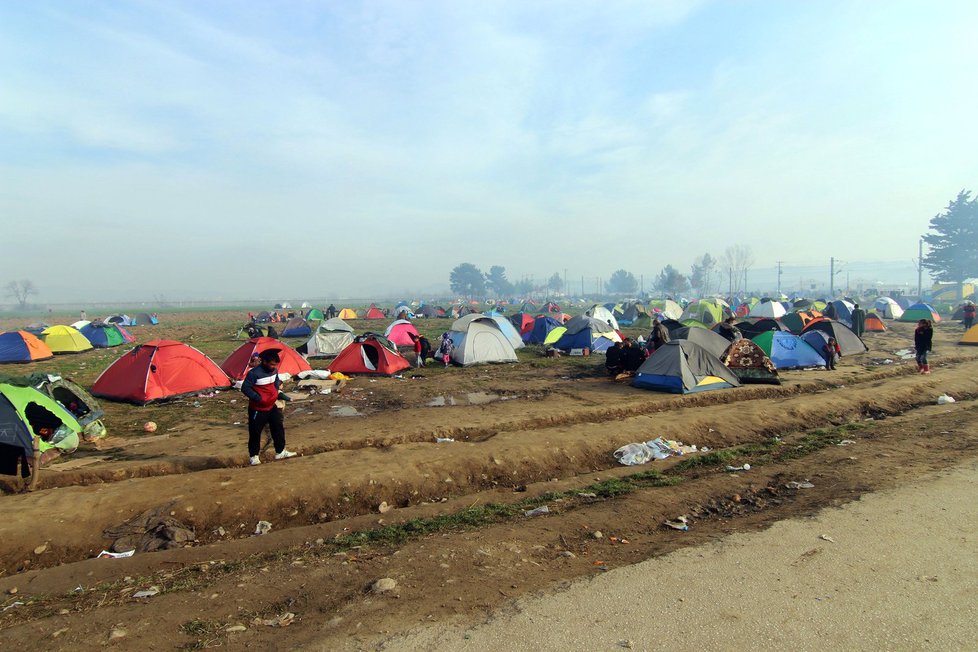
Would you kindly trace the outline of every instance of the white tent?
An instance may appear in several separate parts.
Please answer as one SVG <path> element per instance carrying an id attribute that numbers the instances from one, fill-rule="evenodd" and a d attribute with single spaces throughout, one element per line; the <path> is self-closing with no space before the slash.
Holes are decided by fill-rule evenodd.
<path id="1" fill-rule="evenodd" d="M 879 297 L 874 304 L 874 309 L 880 317 L 887 319 L 898 319 L 903 315 L 904 311 L 898 303 L 893 299 L 889 297 Z"/>
<path id="2" fill-rule="evenodd" d="M 337 317 L 321 323 L 306 344 L 307 357 L 330 357 L 338 355 L 341 351 L 354 341 L 354 329 L 343 320 Z"/>
<path id="3" fill-rule="evenodd" d="M 619 326 L 617 321 L 612 312 L 600 304 L 596 304 L 583 313 L 588 316 L 610 324 L 614 330 L 619 330 Z"/>
<path id="4" fill-rule="evenodd" d="M 517 362 L 517 356 L 513 346 L 495 321 L 491 318 L 476 314 L 472 314 L 455 321 L 450 332 L 455 347 L 452 356 L 452 361 L 463 366 L 495 362 Z"/>
<path id="5" fill-rule="evenodd" d="M 306 309 L 311 308 L 313 307 L 311 303 L 307 302 L 302 302 L 301 306 L 299 307 L 302 309 Z"/>
<path id="6" fill-rule="evenodd" d="M 752 307 L 749 313 L 749 317 L 757 317 L 777 319 L 785 315 L 787 311 L 779 301 L 760 301 Z"/>
<path id="7" fill-rule="evenodd" d="M 505 317 L 501 315 L 493 315 L 489 317 L 494 321 L 495 321 L 514 349 L 521 348 L 525 346 L 521 336 L 512 323 Z"/>

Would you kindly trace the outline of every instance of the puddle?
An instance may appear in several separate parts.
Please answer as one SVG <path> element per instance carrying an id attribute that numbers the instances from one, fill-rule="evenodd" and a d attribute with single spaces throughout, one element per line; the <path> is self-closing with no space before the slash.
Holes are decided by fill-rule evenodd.
<path id="1" fill-rule="evenodd" d="M 332 406 L 330 416 L 341 417 L 355 417 L 362 416 L 364 415 L 355 408 L 356 407 L 350 406 L 336 405 L 338 406 Z"/>
<path id="2" fill-rule="evenodd" d="M 473 392 L 457 396 L 450 395 L 446 396 L 438 396 L 426 403 L 426 407 L 438 407 L 464 405 L 483 405 L 499 401 L 513 400 L 520 396 L 502 396 L 497 394 L 485 392 Z"/>
<path id="3" fill-rule="evenodd" d="M 455 397 L 451 396 L 437 396 L 425 405 L 429 407 L 434 407 L 453 406 L 457 404 Z"/>

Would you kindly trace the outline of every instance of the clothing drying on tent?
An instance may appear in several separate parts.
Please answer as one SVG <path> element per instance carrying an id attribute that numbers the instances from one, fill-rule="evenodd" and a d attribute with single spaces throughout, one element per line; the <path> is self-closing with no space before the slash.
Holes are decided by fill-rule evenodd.
<path id="1" fill-rule="evenodd" d="M 115 324 L 110 324 L 102 322 L 92 322 L 78 330 L 88 339 L 95 348 L 106 348 L 123 345 L 122 344 L 134 342 L 135 338 L 121 327 Z"/>
<path id="2" fill-rule="evenodd" d="M 905 310 L 902 316 L 898 318 L 898 321 L 905 322 L 916 322 L 922 319 L 926 319 L 936 323 L 940 322 L 941 318 L 937 311 L 931 305 L 924 303 L 915 303 Z"/>
<path id="3" fill-rule="evenodd" d="M 453 322 L 450 333 L 454 346 L 451 356 L 452 362 L 464 366 L 479 364 L 501 362 L 518 362 L 515 350 L 509 339 L 501 329 L 499 323 L 492 318 L 477 314 L 470 314 Z"/>
<path id="4" fill-rule="evenodd" d="M 242 381 L 249 370 L 249 362 L 253 356 L 269 349 L 276 349 L 279 353 L 280 361 L 278 372 L 282 376 L 287 375 L 294 376 L 303 371 L 311 370 L 310 365 L 295 350 L 279 341 L 268 337 L 251 338 L 230 354 L 222 363 L 220 367 L 227 376 L 236 381 Z"/>
<path id="5" fill-rule="evenodd" d="M 410 335 L 417 337 L 420 335 L 416 327 L 410 321 L 403 319 L 398 319 L 389 325 L 384 334 L 387 339 L 397 346 L 413 347 L 414 341 Z"/>
<path id="6" fill-rule="evenodd" d="M 587 347 L 592 353 L 602 353 L 612 346 L 614 342 L 621 341 L 620 335 L 605 321 L 582 315 L 578 315 L 564 324 L 565 332 L 554 344 L 555 348 L 566 351 L 582 350 Z"/>
<path id="7" fill-rule="evenodd" d="M 173 340 L 154 340 L 128 351 L 108 367 L 96 380 L 92 387 L 92 394 L 97 397 L 143 405 L 152 401 L 169 399 L 194 393 L 229 388 L 231 383 L 226 374 L 209 358 L 197 349 Z"/>
<path id="8" fill-rule="evenodd" d="M 38 448 L 41 453 L 54 448 L 71 452 L 78 447 L 82 427 L 66 409 L 48 396 L 33 387 L 28 386 L 0 383 L 0 475 L 15 475 L 19 462 L 23 478 L 30 475 L 27 462 L 34 459 L 34 439 L 38 438 Z"/>
<path id="9" fill-rule="evenodd" d="M 41 334 L 40 338 L 51 350 L 54 354 L 77 353 L 93 349 L 92 345 L 84 335 L 76 329 L 69 326 L 58 325 L 50 327 L 44 330 Z"/>
<path id="10" fill-rule="evenodd" d="M 312 329 L 308 323 L 301 317 L 295 317 L 287 322 L 283 328 L 281 335 L 282 338 L 305 337 L 309 337 L 312 333 Z"/>
<path id="11" fill-rule="evenodd" d="M 354 341 L 354 329 L 341 319 L 333 318 L 320 324 L 309 340 L 303 346 L 298 349 L 299 353 L 304 353 L 309 357 L 335 357 Z"/>
<path id="12" fill-rule="evenodd" d="M 721 362 L 729 368 L 737 377 L 741 383 L 749 384 L 782 384 L 774 364 L 757 344 L 747 338 L 743 338 L 732 342 L 721 357 Z"/>
<path id="13" fill-rule="evenodd" d="M 847 326 L 843 323 L 825 318 L 821 318 L 808 323 L 801 337 L 805 339 L 804 334 L 815 330 L 823 332 L 828 336 L 834 338 L 840 347 L 842 356 L 857 355 L 868 351 L 866 344 Z M 821 347 L 816 349 L 820 351 Z"/>
<path id="14" fill-rule="evenodd" d="M 375 334 L 369 333 L 358 337 L 339 354 L 329 366 L 329 371 L 350 374 L 381 375 L 390 376 L 411 367 L 411 363 L 405 358 L 399 354 L 395 345 L 385 338 Z"/>
<path id="15" fill-rule="evenodd" d="M 11 331 L 0 334 L 0 363 L 27 363 L 50 359 L 54 355 L 51 349 L 42 341 L 34 335 L 25 331 Z"/>
<path id="16" fill-rule="evenodd" d="M 25 326 L 21 330 L 27 332 L 33 335 L 38 336 L 45 330 L 50 327 L 47 323 L 41 322 L 34 322 Z"/>
<path id="17" fill-rule="evenodd" d="M 533 327 L 527 335 L 524 335 L 524 340 L 526 344 L 544 344 L 548 338 L 548 335 L 557 328 L 564 330 L 562 325 L 555 319 L 545 315 L 534 318 Z M 555 342 L 560 337 L 558 336 L 552 341 Z"/>
<path id="18" fill-rule="evenodd" d="M 752 339 L 765 353 L 778 370 L 812 367 L 825 367 L 825 361 L 821 353 L 799 337 L 789 332 L 781 331 L 768 331 Z"/>
<path id="19" fill-rule="evenodd" d="M 639 388 L 682 394 L 741 386 L 739 380 L 719 359 L 695 343 L 687 340 L 672 340 L 659 347 L 639 368 L 631 385 Z"/>

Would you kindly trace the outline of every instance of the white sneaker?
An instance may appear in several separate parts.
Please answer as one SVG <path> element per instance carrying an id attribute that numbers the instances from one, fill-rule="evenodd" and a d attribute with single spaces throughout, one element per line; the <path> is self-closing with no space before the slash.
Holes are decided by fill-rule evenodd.
<path id="1" fill-rule="evenodd" d="M 261 462 L 260 457 L 256 455 L 257 456 L 251 456 L 249 459 L 249 465 L 253 465 L 252 466 L 261 464 Z"/>
<path id="2" fill-rule="evenodd" d="M 284 448 L 282 452 L 278 453 L 274 456 L 276 460 L 286 459 L 288 458 L 295 457 L 297 454 L 294 452 L 285 449 Z"/>

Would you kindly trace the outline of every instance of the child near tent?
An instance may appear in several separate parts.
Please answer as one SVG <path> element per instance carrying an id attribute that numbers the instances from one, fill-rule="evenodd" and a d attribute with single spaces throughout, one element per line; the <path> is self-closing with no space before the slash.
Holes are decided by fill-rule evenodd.
<path id="1" fill-rule="evenodd" d="M 825 358 L 827 370 L 836 370 L 836 361 L 841 355 L 841 347 L 835 339 L 834 337 L 829 337 L 826 343 L 822 348 L 823 357 Z"/>
<path id="2" fill-rule="evenodd" d="M 454 349 L 454 343 L 451 338 L 450 334 L 446 331 L 442 336 L 438 351 L 439 356 L 443 362 L 446 368 L 449 366 L 451 355 Z"/>
<path id="3" fill-rule="evenodd" d="M 932 351 L 933 328 L 931 322 L 926 319 L 920 319 L 914 333 L 914 339 L 918 372 L 925 375 L 930 374 L 928 358 L 928 353 Z"/>
<path id="4" fill-rule="evenodd" d="M 248 414 L 249 440 L 248 439 L 249 465 L 261 464 L 260 456 L 261 448 L 261 435 L 266 425 L 269 426 L 276 453 L 274 459 L 279 460 L 293 457 L 297 454 L 286 449 L 284 421 L 283 411 L 279 406 L 279 401 L 290 401 L 289 397 L 279 391 L 281 380 L 278 374 L 280 360 L 278 349 L 267 349 L 260 353 L 260 364 L 251 368 L 244 379 L 241 391 L 249 399 Z"/>
<path id="5" fill-rule="evenodd" d="M 408 333 L 409 336 L 412 342 L 414 351 L 416 358 L 416 367 L 420 368 L 424 366 L 424 362 L 422 354 L 422 346 L 420 337 L 412 333 Z"/>

